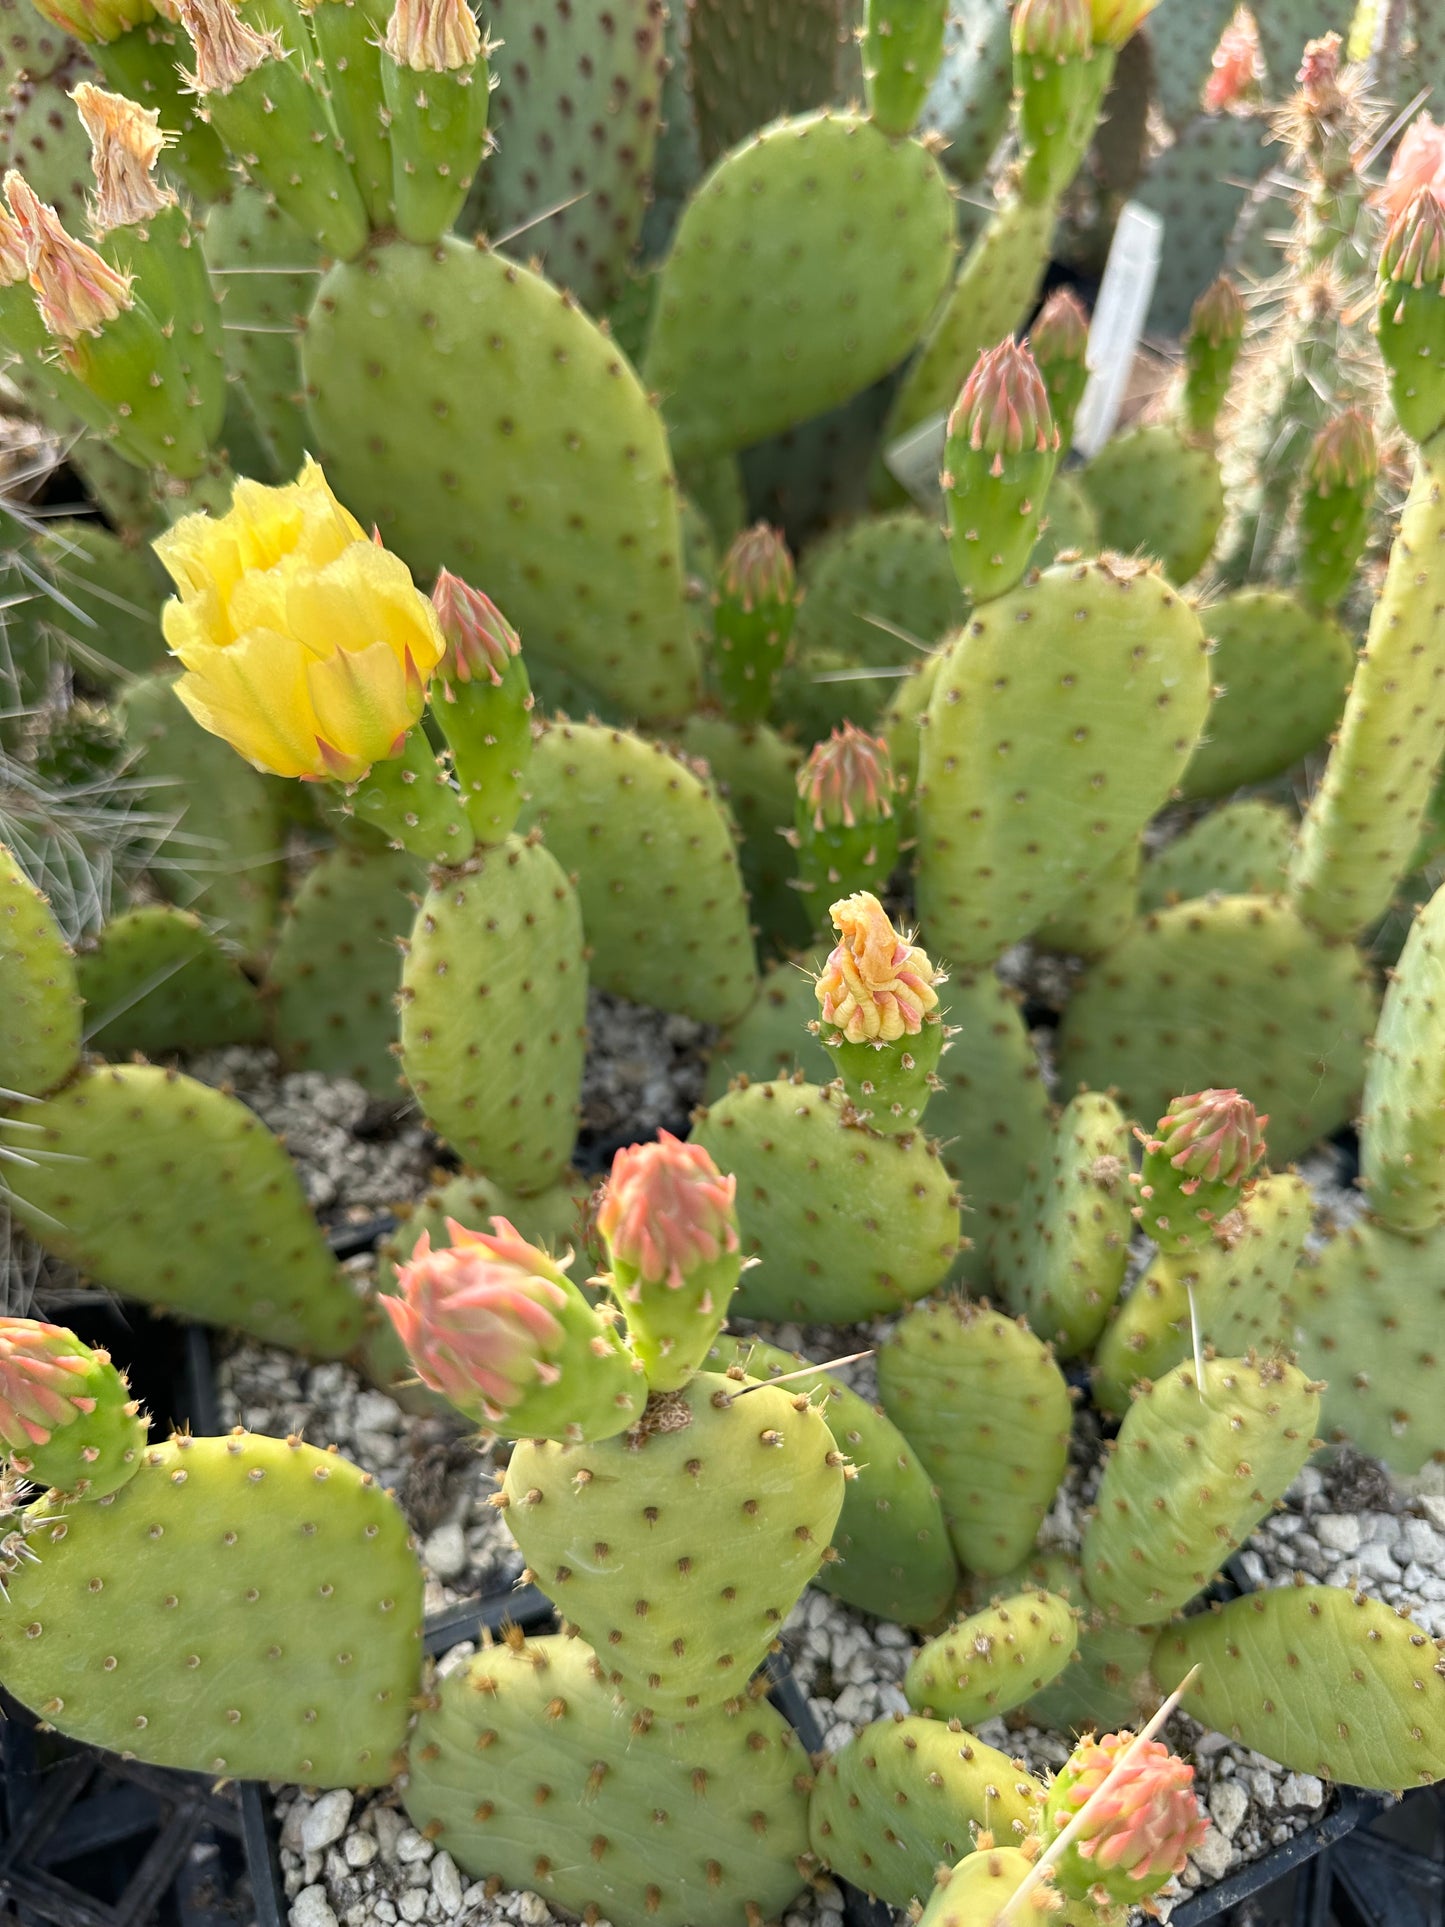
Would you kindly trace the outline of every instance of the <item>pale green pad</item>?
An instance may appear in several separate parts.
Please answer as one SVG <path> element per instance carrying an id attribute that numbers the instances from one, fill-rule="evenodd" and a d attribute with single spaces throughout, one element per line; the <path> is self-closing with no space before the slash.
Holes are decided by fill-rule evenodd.
<path id="1" fill-rule="evenodd" d="M 1419 836 L 1445 737 L 1445 678 L 1435 674 L 1437 611 L 1445 581 L 1445 520 L 1441 476 L 1445 463 L 1445 434 L 1417 450 L 1415 480 L 1398 524 L 1385 583 L 1373 612 L 1365 648 L 1355 672 L 1338 737 L 1300 833 L 1290 884 L 1302 914 L 1331 936 L 1347 936 L 1368 926 L 1385 910 Z"/>
<path id="2" fill-rule="evenodd" d="M 1039 535 L 1030 559 L 1031 567 L 1047 568 L 1064 552 L 1074 550 L 1085 556 L 1095 555 L 1101 546 L 1098 517 L 1076 474 L 1056 472 L 1049 489 Z"/>
<path id="3" fill-rule="evenodd" d="M 935 1147 L 920 1136 L 883 1136 L 846 1121 L 851 1113 L 840 1090 L 784 1081 L 734 1088 L 700 1116 L 690 1137 L 708 1150 L 724 1173 L 735 1173 L 743 1252 L 760 1262 L 744 1272 L 733 1306 L 740 1316 L 845 1324 L 899 1309 L 943 1282 L 959 1246 L 959 1200 Z"/>
<path id="4" fill-rule="evenodd" d="M 463 1172 L 427 1194 L 421 1202 L 408 1210 L 395 1231 L 380 1244 L 379 1288 L 393 1289 L 396 1265 L 409 1262 L 422 1232 L 428 1233 L 434 1249 L 450 1244 L 445 1221 L 451 1217 L 466 1229 L 490 1232 L 493 1217 L 504 1217 L 530 1242 L 558 1257 L 581 1246 L 590 1181 L 570 1171 L 551 1189 L 527 1198 L 510 1193 L 483 1177 Z M 572 1268 L 580 1272 L 582 1259 Z"/>
<path id="5" fill-rule="evenodd" d="M 556 1908 L 622 1923 L 647 1920 L 659 1927 L 742 1927 L 781 1916 L 802 1885 L 807 1844 L 806 1758 L 786 1721 L 765 1703 L 691 1718 L 684 1724 L 637 1722 L 603 1682 L 593 1653 L 582 1641 L 555 1635 L 482 1651 L 435 1686 L 412 1739 L 405 1800 L 410 1819 L 471 1876 L 539 1894 Z"/>
<path id="6" fill-rule="evenodd" d="M 324 853 L 305 877 L 286 910 L 268 972 L 276 1046 L 286 1067 L 351 1078 L 376 1096 L 393 1096 L 400 1080 L 393 1047 L 398 1033 L 396 1002 L 402 971 L 399 942 L 412 929 L 414 897 L 425 887 L 420 865 L 405 853 L 342 846 Z"/>
<path id="7" fill-rule="evenodd" d="M 1191 1715 L 1292 1770 L 1363 1787 L 1394 1790 L 1445 1778 L 1445 1679 L 1439 1671 L 1440 1644 L 1381 1601 L 1333 1587 L 1291 1586 L 1250 1595 L 1162 1632 L 1155 1650 L 1154 1672 L 1168 1691 L 1198 1662 L 1202 1670 L 1182 1702 Z"/>
<path id="8" fill-rule="evenodd" d="M 1220 797 L 1243 785 L 1263 782 L 1287 770 L 1323 742 L 1340 719 L 1355 660 L 1354 643 L 1329 615 L 1306 609 L 1294 597 L 1270 590 L 1253 588 L 1224 598 L 1201 609 L 1200 620 L 1214 648 L 1208 667 L 1218 691 L 1210 707 L 1203 737 L 1181 778 L 1180 789 L 1187 799 Z"/>
<path id="9" fill-rule="evenodd" d="M 1155 156 L 1134 194 L 1144 205 L 1162 216 L 1164 223 L 1160 267 L 1147 324 L 1150 329 L 1164 334 L 1183 334 L 1194 300 L 1223 267 L 1226 247 L 1250 186 L 1277 155 L 1266 116 L 1226 114 L 1194 116 L 1171 147 Z"/>
<path id="10" fill-rule="evenodd" d="M 1286 865 L 1293 842 L 1294 822 L 1280 806 L 1257 798 L 1246 798 L 1225 804 L 1199 820 L 1160 850 L 1144 867 L 1139 882 L 1139 910 L 1145 914 L 1208 895 L 1277 894 L 1283 889 Z"/>
<path id="11" fill-rule="evenodd" d="M 308 441 L 300 360 L 301 327 L 316 295 L 321 252 L 310 236 L 257 188 L 239 185 L 228 200 L 207 210 L 203 242 L 205 257 L 223 306 L 228 364 L 239 383 L 244 408 L 279 481 L 292 479 L 301 467 Z"/>
<path id="12" fill-rule="evenodd" d="M 86 1010 L 87 1047 L 118 1058 L 138 1053 L 149 1058 L 262 1040 L 265 1019 L 256 992 L 235 961 L 194 914 L 171 907 L 151 905 L 125 912 L 105 925 L 95 946 L 78 957 L 77 975 Z"/>
<path id="13" fill-rule="evenodd" d="M 1032 935 L 1037 948 L 1083 960 L 1091 960 L 1111 950 L 1134 919 L 1142 858 L 1141 840 L 1133 839 L 1065 900 Z"/>
<path id="14" fill-rule="evenodd" d="M 750 1007 L 757 990 L 756 961 L 737 852 L 728 820 L 706 785 L 684 762 L 640 736 L 595 725 L 562 723 L 537 741 L 530 768 L 523 828 L 539 825 L 555 858 L 576 880 L 594 985 L 637 1002 L 716 1024 L 736 1020 Z"/>
<path id="15" fill-rule="evenodd" d="M 1425 1231 L 1445 1221 L 1445 953 L 1445 891 L 1437 892 L 1415 921 L 1385 994 L 1366 1072 L 1361 1137 L 1361 1178 L 1373 1211 L 1399 1230 Z"/>
<path id="16" fill-rule="evenodd" d="M 0 1103 L 8 1092 L 38 1097 L 61 1082 L 79 1062 L 81 1049 L 81 1002 L 75 966 L 43 896 L 34 888 L 6 848 L 0 844 Z M 23 1131 L 11 1139 L 18 1150 Z"/>
<path id="17" fill-rule="evenodd" d="M 1070 1101 L 1058 1121 L 1049 1158 L 996 1230 L 991 1246 L 991 1270 L 1012 1310 L 1026 1317 L 1033 1331 L 1053 1344 L 1059 1356 L 1068 1358 L 1091 1347 L 1104 1327 L 1124 1282 L 1132 1224 L 1129 1184 L 1130 1131 L 1124 1116 L 1108 1097 L 1085 1091 Z"/>
<path id="18" fill-rule="evenodd" d="M 335 1267 L 282 1145 L 242 1102 L 186 1077 L 151 1066 L 97 1066 L 43 1104 L 26 1106 L 23 1121 L 0 1124 L 6 1147 L 60 1154 L 27 1166 L 6 1163 L 14 1214 L 43 1246 L 77 1266 L 95 1282 L 146 1303 L 249 1333 L 265 1342 L 323 1356 L 343 1356 L 361 1336 L 361 1308 L 354 1292 Z"/>
<path id="19" fill-rule="evenodd" d="M 1003 1574 L 1027 1555 L 1062 1477 L 1067 1460 L 1071 1413 L 1069 1389 L 1049 1349 L 1025 1327 L 985 1305 L 953 1299 L 910 1309 L 878 1351 L 879 1394 L 885 1409 L 916 1449 L 938 1487 L 958 1557 L 965 1569 L 987 1576 Z"/>
<path id="20" fill-rule="evenodd" d="M 655 1395 L 640 1430 L 587 1446 L 528 1440 L 515 1446 L 503 1485 L 508 1523 L 537 1581 L 596 1649 L 612 1684 L 635 1706 L 677 1718 L 742 1695 L 797 1598 L 819 1567 L 842 1505 L 845 1464 L 819 1408 L 789 1389 L 764 1385 L 748 1390 L 717 1374 L 699 1373 L 679 1392 Z"/>
<path id="21" fill-rule="evenodd" d="M 940 1869 L 919 1921 L 919 1927 L 994 1927 L 1005 1918 L 1004 1911 L 1030 1874 L 1032 1862 L 1017 1846 L 997 1845 L 987 1850 L 970 1854 L 951 1869 Z M 1069 1911 L 1049 1914 L 1052 1921 L 1072 1924 Z M 1082 1916 L 1092 1922 L 1099 1917 L 1091 1908 Z"/>
<path id="22" fill-rule="evenodd" d="M 226 1438 L 178 1438 L 148 1449 L 136 1476 L 108 1500 L 56 1506 L 28 1540 L 39 1561 L 19 1564 L 7 1577 L 9 1599 L 0 1603 L 0 1675 L 9 1689 L 69 1736 L 149 1762 L 213 1776 L 350 1787 L 384 1784 L 396 1773 L 421 1672 L 422 1577 L 401 1512 L 371 1478 L 334 1453 L 239 1432 Z"/>
<path id="23" fill-rule="evenodd" d="M 1211 1238 L 1198 1252 L 1176 1256 L 1157 1252 L 1108 1326 L 1093 1354 L 1093 1396 L 1102 1409 L 1122 1416 L 1129 1410 L 1131 1389 L 1141 1379 L 1156 1379 L 1192 1355 L 1189 1296 L 1191 1288 L 1202 1339 L 1225 1357 L 1289 1348 L 1294 1327 L 1287 1295 L 1311 1220 L 1312 1200 L 1306 1183 L 1293 1175 L 1270 1175 L 1256 1183 L 1229 1218 L 1227 1239 Z"/>
<path id="24" fill-rule="evenodd" d="M 848 89 L 842 84 L 850 43 L 841 0 L 763 0 L 750 8 L 744 24 L 732 0 L 692 0 L 686 10 L 688 55 L 686 81 L 704 160 L 708 162 L 778 116 L 823 105 Z"/>
<path id="25" fill-rule="evenodd" d="M 685 613 L 676 492 L 663 425 L 619 350 L 574 303 L 542 277 L 502 257 L 449 238 L 430 250 L 394 243 L 353 264 L 334 266 L 321 283 L 302 347 L 310 412 L 330 481 L 348 508 L 404 558 L 424 585 L 442 565 L 486 587 L 541 665 L 572 673 L 632 714 L 651 719 L 684 715 L 697 699 L 698 664 Z"/>
<path id="26" fill-rule="evenodd" d="M 1182 587 L 1199 572 L 1213 548 L 1225 513 L 1224 491 L 1214 450 L 1188 442 L 1171 423 L 1134 427 L 1107 444 L 1079 474 L 1079 483 L 1097 515 L 1101 545 L 1156 562 L 1170 582 Z"/>
<path id="27" fill-rule="evenodd" d="M 1374 1025 L 1374 992 L 1357 954 L 1349 945 L 1331 945 L 1308 930 L 1291 907 L 1282 901 L 1243 896 L 1186 903 L 1161 912 L 1125 936 L 1117 949 L 1092 969 L 1068 1006 L 1059 1034 L 1059 1074 L 1064 1087 L 1117 1088 L 1120 1103 L 1133 1117 L 1157 1118 L 1178 1093 L 1213 1088 L 1241 1088 L 1270 1120 L 1268 1135 L 1272 1161 L 1284 1165 L 1350 1117 L 1363 1080 L 1366 1042 Z"/>
<path id="28" fill-rule="evenodd" d="M 1044 1689 L 1070 1664 L 1078 1644 L 1078 1616 L 1067 1600 L 1040 1590 L 1003 1596 L 989 1606 L 958 1621 L 917 1650 L 904 1679 L 904 1692 L 915 1711 L 970 1724 L 1006 1713 Z"/>
<path id="29" fill-rule="evenodd" d="M 1295 1287 L 1304 1366 L 1327 1380 L 1321 1423 L 1327 1438 L 1344 1437 L 1404 1475 L 1413 1475 L 1430 1460 L 1445 1457 L 1445 1383 L 1441 1377 L 1440 1338 L 1445 1312 L 1445 1231 L 1437 1230 L 1414 1239 L 1365 1220 L 1335 1237 L 1311 1265 L 1300 1268 Z"/>
<path id="30" fill-rule="evenodd" d="M 912 140 L 892 141 L 857 113 L 826 111 L 773 124 L 727 155 L 697 189 L 683 215 L 661 274 L 656 313 L 644 371 L 649 387 L 659 392 L 674 451 L 681 460 L 751 445 L 848 400 L 903 359 L 916 342 L 948 281 L 955 255 L 950 191 L 934 157 Z"/>
<path id="31" fill-rule="evenodd" d="M 1035 1826 L 1044 1789 L 1026 1770 L 955 1723 L 896 1716 L 875 1721 L 823 1763 L 810 1805 L 810 1834 L 814 1853 L 842 1878 L 898 1908 L 931 1894 L 936 1869 L 971 1852 L 974 1827 L 991 1829 L 1001 1844 L 1026 1837 Z"/>
<path id="32" fill-rule="evenodd" d="M 785 1079 L 800 1071 L 809 1082 L 826 1083 L 833 1077 L 833 1064 L 825 1048 L 806 1026 L 817 1019 L 818 1006 L 814 988 L 814 972 L 821 967 L 825 952 L 819 944 L 804 968 L 799 962 L 783 960 L 762 974 L 757 997 L 747 1013 L 720 1038 L 712 1051 L 705 1087 L 705 1100 L 711 1104 L 725 1095 L 732 1080 L 741 1074 L 752 1080 Z"/>
<path id="33" fill-rule="evenodd" d="M 1282 1361 L 1214 1357 L 1205 1362 L 1202 1385 L 1192 1362 L 1174 1368 L 1155 1384 L 1143 1384 L 1126 1417 L 1106 1469 L 1082 1547 L 1084 1578 L 1091 1600 L 1111 1616 L 1137 1626 L 1159 1622 L 1191 1600 L 1280 1498 L 1309 1458 L 1320 1413 L 1319 1388 L 1296 1367 Z"/>
<path id="34" fill-rule="evenodd" d="M 920 738 L 918 906 L 928 941 L 950 966 L 989 963 L 1039 924 L 1128 843 L 1167 799 L 1192 750 L 1208 706 L 1209 676 L 1204 634 L 1194 613 L 1157 573 L 1109 558 L 1054 568 L 977 611 L 943 656 Z"/>
<path id="35" fill-rule="evenodd" d="M 1002 1592 L 1026 1585 L 1044 1589 L 1068 1601 L 1078 1616 L 1075 1658 L 1054 1681 L 1027 1702 L 1023 1712 L 1033 1723 L 1069 1734 L 1091 1731 L 1105 1732 L 1139 1727 L 1161 1698 L 1149 1668 L 1157 1627 L 1135 1628 L 1108 1621 L 1089 1601 L 1077 1561 L 1058 1551 L 1033 1554 L 1024 1566 L 998 1579 L 995 1590 Z"/>
<path id="36" fill-rule="evenodd" d="M 481 851 L 466 873 L 430 890 L 419 912 L 403 970 L 401 1016 L 402 1071 L 432 1124 L 468 1166 L 520 1193 L 542 1192 L 566 1169 L 575 1138 L 584 1051 L 587 980 L 579 899 L 555 859 L 542 845 L 513 837 L 503 845 Z"/>
<path id="37" fill-rule="evenodd" d="M 791 828 L 797 805 L 796 776 L 802 758 L 799 748 L 765 724 L 742 726 L 721 715 L 702 712 L 688 719 L 679 735 L 679 747 L 688 758 L 703 760 L 739 832 L 738 859 L 748 899 L 748 910 L 761 938 L 781 950 L 807 942 L 810 926 L 803 898 L 793 884 L 797 867 L 795 854 L 781 832 Z"/>
<path id="38" fill-rule="evenodd" d="M 880 1408 L 869 1404 L 834 1374 L 823 1370 L 805 1371 L 811 1361 L 751 1337 L 720 1337 L 709 1356 L 710 1368 L 721 1372 L 737 1362 L 755 1379 L 770 1379 L 787 1372 L 791 1389 L 817 1396 L 836 1444 L 854 1464 L 855 1476 L 847 1482 L 832 1544 L 840 1557 L 821 1568 L 813 1583 L 863 1611 L 900 1625 L 927 1625 L 935 1621 L 951 1601 L 957 1580 L 957 1569 L 939 1498 L 910 1445 Z"/>

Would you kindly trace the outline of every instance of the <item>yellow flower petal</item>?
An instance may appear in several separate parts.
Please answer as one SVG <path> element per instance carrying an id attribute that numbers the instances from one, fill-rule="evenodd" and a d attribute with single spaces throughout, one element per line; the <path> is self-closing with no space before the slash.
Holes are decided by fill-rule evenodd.
<path id="1" fill-rule="evenodd" d="M 419 682 L 408 690 L 405 669 L 385 642 L 378 642 L 363 651 L 340 650 L 324 661 L 311 661 L 306 668 L 307 687 L 319 735 L 344 755 L 369 765 L 395 753 L 398 737 L 420 716 L 423 692 Z"/>
<path id="2" fill-rule="evenodd" d="M 180 679 L 176 689 L 201 725 L 226 738 L 250 762 L 277 775 L 295 777 L 328 773 L 316 747 L 318 725 L 304 675 L 305 658 L 298 654 L 289 636 L 259 629 L 226 649 L 215 651 Z"/>

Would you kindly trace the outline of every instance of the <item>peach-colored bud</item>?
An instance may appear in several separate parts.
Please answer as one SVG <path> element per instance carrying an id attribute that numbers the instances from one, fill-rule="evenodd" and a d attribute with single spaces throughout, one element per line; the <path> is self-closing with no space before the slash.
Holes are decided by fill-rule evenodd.
<path id="1" fill-rule="evenodd" d="M 1225 28 L 1211 58 L 1212 70 L 1203 90 L 1203 102 L 1207 111 L 1217 112 L 1248 101 L 1257 96 L 1264 76 L 1264 65 L 1256 26 L 1251 15 L 1242 8 Z"/>
<path id="2" fill-rule="evenodd" d="M 1393 158 L 1386 181 L 1374 196 L 1376 204 L 1382 208 L 1387 225 L 1393 223 L 1404 211 L 1421 188 L 1431 188 L 1438 196 L 1445 197 L 1445 126 L 1438 124 L 1427 114 L 1420 114 L 1408 127 Z"/>
<path id="3" fill-rule="evenodd" d="M 180 20 L 191 41 L 196 57 L 195 74 L 185 76 L 188 88 L 199 95 L 228 92 L 269 60 L 286 57 L 279 35 L 272 32 L 259 33 L 244 22 L 230 0 L 177 0 Z"/>
<path id="4" fill-rule="evenodd" d="M 942 980 L 923 951 L 898 934 L 878 899 L 865 890 L 832 904 L 830 914 L 841 939 L 830 954 L 816 983 L 816 993 L 824 1023 L 838 1030 L 848 1043 L 889 1042 L 920 1032 L 925 1016 L 939 1004 L 934 985 Z"/>
<path id="5" fill-rule="evenodd" d="M 827 742 L 816 744 L 796 777 L 798 795 L 810 814 L 814 826 L 819 832 L 832 825 L 850 828 L 892 817 L 896 786 L 886 743 L 846 721 L 841 728 L 835 728 Z"/>
<path id="6" fill-rule="evenodd" d="M 12 170 L 5 176 L 4 188 L 9 207 L 24 237 L 30 281 L 47 331 L 67 342 L 85 333 L 96 333 L 133 305 L 130 276 L 116 271 L 96 251 L 67 234 L 54 209 L 41 202 L 18 172 Z"/>
<path id="7" fill-rule="evenodd" d="M 1345 104 L 1340 85 L 1343 43 L 1339 33 L 1331 32 L 1306 43 L 1296 77 L 1300 92 L 1301 106 L 1306 113 L 1316 118 L 1332 116 Z"/>
<path id="8" fill-rule="evenodd" d="M 1098 1887 L 1117 1903 L 1136 1902 L 1159 1890 L 1202 1843 L 1209 1829 L 1193 1790 L 1194 1769 L 1157 1741 L 1142 1742 L 1098 1797 L 1120 1759 L 1135 1742 L 1128 1732 L 1082 1740 L 1050 1787 L 1045 1810 L 1045 1835 L 1061 1832 L 1092 1797 L 1083 1830 L 1056 1865 L 1056 1876 L 1063 1891 L 1080 1899 Z"/>
<path id="9" fill-rule="evenodd" d="M 484 677 L 499 686 L 509 662 L 520 652 L 520 638 L 490 598 L 448 570 L 441 569 L 430 597 L 447 647 L 437 672 L 445 682 L 466 682 Z"/>
<path id="10" fill-rule="evenodd" d="M 481 51 L 481 37 L 472 13 L 464 0 L 397 0 L 385 31 L 385 49 L 398 64 L 419 72 L 453 71 L 474 65 Z"/>
<path id="11" fill-rule="evenodd" d="M 735 1203 L 736 1178 L 722 1175 L 704 1146 L 681 1141 L 663 1129 L 657 1141 L 621 1149 L 615 1156 L 595 1221 L 614 1264 L 645 1284 L 664 1283 L 674 1290 L 682 1288 L 690 1274 L 739 1248 Z"/>
<path id="12" fill-rule="evenodd" d="M 91 143 L 91 162 L 98 189 L 91 206 L 91 229 L 98 239 L 116 228 L 143 223 L 177 200 L 174 190 L 156 182 L 152 173 L 168 139 L 159 127 L 159 110 L 144 108 L 123 96 L 110 93 L 89 82 L 80 82 L 70 94 Z"/>
<path id="13" fill-rule="evenodd" d="M 79 1353 L 73 1335 L 61 1327 L 29 1320 L 0 1318 L 0 1444 L 12 1452 L 46 1444 L 54 1433 L 96 1407 L 86 1382 L 92 1367 L 92 1355 Z"/>

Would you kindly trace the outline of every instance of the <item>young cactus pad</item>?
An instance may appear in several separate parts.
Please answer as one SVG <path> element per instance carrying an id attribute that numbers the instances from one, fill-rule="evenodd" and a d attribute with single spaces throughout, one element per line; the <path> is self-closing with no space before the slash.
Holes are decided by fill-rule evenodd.
<path id="1" fill-rule="evenodd" d="M 0 1101 L 12 1094 L 40 1096 L 61 1082 L 79 1061 L 81 1045 L 81 1002 L 74 965 L 46 903 L 4 846 L 0 846 L 0 1066 Z"/>
<path id="2" fill-rule="evenodd" d="M 1394 1790 L 1445 1778 L 1445 1678 L 1440 1671 L 1441 1647 L 1398 1611 L 1374 1598 L 1333 1587 L 1297 1585 L 1256 1592 L 1161 1632 L 1152 1668 L 1165 1691 L 1177 1687 L 1193 1666 L 1200 1668 L 1182 1703 L 1188 1713 L 1290 1770 L 1362 1787 Z"/>
<path id="3" fill-rule="evenodd" d="M 1361 1138 L 1361 1176 L 1373 1212 L 1396 1229 L 1417 1232 L 1429 1230 L 1445 1221 L 1445 1008 L 1441 994 L 1445 984 L 1445 891 L 1438 892 L 1415 921 L 1385 995 L 1366 1072 Z"/>
<path id="4" fill-rule="evenodd" d="M 122 1375 L 104 1351 L 94 1351 L 67 1329 L 24 1318 L 0 1318 L 0 1444 L 13 1470 L 33 1485 L 96 1501 L 119 1488 L 135 1475 L 149 1428 Z"/>
<path id="5" fill-rule="evenodd" d="M 503 1485 L 508 1523 L 538 1582 L 598 1651 L 609 1679 L 633 1705 L 678 1718 L 742 1694 L 799 1594 L 821 1564 L 842 1504 L 845 1463 L 819 1410 L 792 1390 L 700 1373 L 681 1391 L 656 1396 L 638 1427 L 624 1437 L 580 1447 L 525 1441 L 514 1450 Z"/>
<path id="6" fill-rule="evenodd" d="M 603 1916 L 619 1927 L 744 1927 L 781 1916 L 803 1883 L 807 1835 L 808 1761 L 787 1723 L 765 1702 L 696 1714 L 683 1723 L 641 1721 L 617 1701 L 595 1656 L 581 1640 L 555 1636 L 526 1641 L 516 1634 L 439 1680 L 426 1702 L 411 1744 L 405 1803 L 412 1822 L 472 1876 L 531 1891 L 574 1914 Z"/>
<path id="7" fill-rule="evenodd" d="M 402 1515 L 371 1478 L 334 1453 L 238 1432 L 224 1438 L 177 1437 L 145 1451 L 140 1469 L 125 1487 L 99 1503 L 43 1504 L 27 1515 L 25 1535 L 38 1560 L 20 1562 L 7 1577 L 8 1599 L 0 1604 L 0 1676 L 8 1689 L 69 1736 L 150 1762 L 214 1776 L 348 1787 L 385 1784 L 397 1769 L 421 1672 L 422 1579 Z"/>
<path id="8" fill-rule="evenodd" d="M 997 1598 L 987 1607 L 960 1620 L 918 1649 L 904 1678 L 904 1692 L 915 1711 L 971 1725 L 1008 1712 L 1040 1692 L 1070 1664 L 1078 1644 L 1078 1615 L 1067 1600 L 1043 1591 L 1031 1591 Z"/>

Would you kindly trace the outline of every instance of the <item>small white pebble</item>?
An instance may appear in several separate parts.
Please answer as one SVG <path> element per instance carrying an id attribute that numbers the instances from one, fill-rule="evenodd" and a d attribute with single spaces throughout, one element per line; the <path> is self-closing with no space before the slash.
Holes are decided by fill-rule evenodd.
<path id="1" fill-rule="evenodd" d="M 430 1861 L 435 1851 L 434 1844 L 416 1829 L 408 1826 L 400 1834 L 396 1841 L 394 1852 L 395 1858 L 404 1865 Z"/>
<path id="2" fill-rule="evenodd" d="M 308 1855 L 321 1852 L 343 1837 L 350 1819 L 353 1802 L 352 1793 L 346 1789 L 336 1789 L 322 1794 L 311 1807 L 300 1825 L 300 1844 Z"/>
<path id="3" fill-rule="evenodd" d="M 455 1863 L 450 1854 L 444 1851 L 437 1853 L 431 1864 L 431 1887 L 444 1916 L 453 1916 L 460 1911 L 463 1891 L 460 1877 Z"/>
<path id="4" fill-rule="evenodd" d="M 346 1838 L 343 1849 L 343 1856 L 349 1868 L 359 1870 L 368 1867 L 378 1854 L 378 1843 L 372 1835 L 360 1832 L 354 1832 Z"/>
<path id="5" fill-rule="evenodd" d="M 1211 1789 L 1208 1800 L 1209 1813 L 1220 1833 L 1232 1841 L 1248 1811 L 1249 1799 L 1244 1788 L 1235 1779 L 1220 1779 Z"/>
<path id="6" fill-rule="evenodd" d="M 1322 1805 L 1325 1797 L 1324 1783 L 1314 1775 L 1292 1772 L 1285 1776 L 1280 1791 L 1280 1803 L 1288 1807 L 1313 1809 Z"/>
<path id="7" fill-rule="evenodd" d="M 397 1906 L 401 1919 L 410 1923 L 416 1923 L 423 1919 L 427 1911 L 427 1903 L 430 1896 L 428 1888 L 412 1887 L 403 1892 L 397 1900 Z"/>
<path id="8" fill-rule="evenodd" d="M 1321 1546 L 1334 1553 L 1347 1556 L 1354 1555 L 1359 1549 L 1362 1538 L 1361 1522 L 1356 1514 L 1321 1514 L 1313 1522 L 1315 1534 Z"/>
<path id="9" fill-rule="evenodd" d="M 338 1927 L 337 1918 L 329 1903 L 324 1889 L 318 1885 L 304 1887 L 298 1894 L 288 1910 L 291 1927 Z"/>

